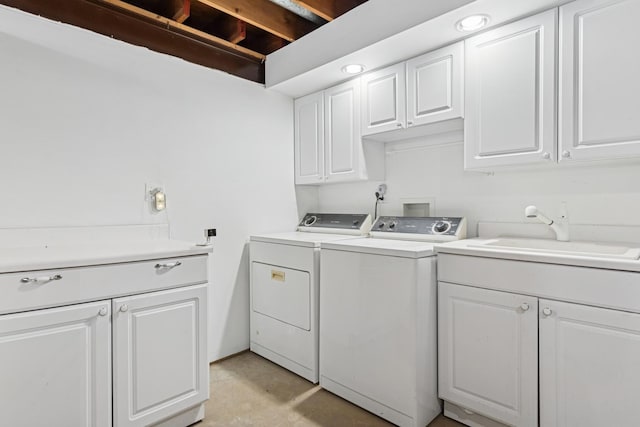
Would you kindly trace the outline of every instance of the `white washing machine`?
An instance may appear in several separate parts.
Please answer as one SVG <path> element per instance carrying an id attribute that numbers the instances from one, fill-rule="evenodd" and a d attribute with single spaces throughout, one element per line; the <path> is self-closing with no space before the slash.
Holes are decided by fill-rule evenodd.
<path id="1" fill-rule="evenodd" d="M 319 340 L 318 327 L 320 243 L 361 237 L 367 234 L 372 226 L 369 214 L 306 214 L 295 232 L 250 236 L 250 350 L 282 366 L 314 383 L 318 382 L 318 346 Z"/>
<path id="2" fill-rule="evenodd" d="M 432 242 L 440 242 L 463 238 L 467 235 L 465 218 L 444 218 L 380 217 L 372 227 L 371 237 L 345 241 L 325 242 L 321 243 L 320 326 L 320 386 L 400 426 L 424 427 L 441 412 L 441 403 L 437 395 L 437 303 L 436 260 Z"/>

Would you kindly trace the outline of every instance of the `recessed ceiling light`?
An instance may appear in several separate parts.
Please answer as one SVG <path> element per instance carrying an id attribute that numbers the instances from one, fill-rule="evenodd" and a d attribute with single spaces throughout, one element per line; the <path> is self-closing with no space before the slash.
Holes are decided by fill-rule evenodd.
<path id="1" fill-rule="evenodd" d="M 357 74 L 363 72 L 365 68 L 363 65 L 359 64 L 350 64 L 343 67 L 341 68 L 342 72 L 349 74 Z"/>
<path id="2" fill-rule="evenodd" d="M 458 21 L 456 24 L 456 28 L 460 31 L 466 32 L 473 31 L 477 30 L 487 25 L 489 21 L 489 16 L 485 15 L 472 15 Z"/>

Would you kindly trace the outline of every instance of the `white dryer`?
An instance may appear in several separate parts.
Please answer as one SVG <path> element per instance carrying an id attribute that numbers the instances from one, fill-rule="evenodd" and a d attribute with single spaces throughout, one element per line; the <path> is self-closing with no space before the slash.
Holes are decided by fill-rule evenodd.
<path id="1" fill-rule="evenodd" d="M 300 223 L 296 232 L 291 232 L 250 236 L 250 350 L 282 366 L 314 383 L 318 383 L 318 349 L 319 337 L 318 330 L 320 262 L 320 243 L 361 237 L 367 234 L 372 226 L 369 214 L 307 214 Z"/>
<path id="2" fill-rule="evenodd" d="M 437 394 L 437 303 L 436 260 L 432 242 L 442 242 L 466 237 L 466 222 L 464 218 L 432 218 L 380 217 L 373 226 L 370 237 L 345 241 L 325 242 L 321 243 L 320 328 L 320 386 L 400 426 L 424 427 L 441 412 L 441 404 Z"/>

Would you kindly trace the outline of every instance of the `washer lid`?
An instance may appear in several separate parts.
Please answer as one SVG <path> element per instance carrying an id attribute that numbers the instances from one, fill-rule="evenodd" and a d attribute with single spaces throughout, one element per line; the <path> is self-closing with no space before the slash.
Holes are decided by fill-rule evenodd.
<path id="1" fill-rule="evenodd" d="M 362 237 L 360 236 L 355 236 L 336 234 L 315 233 L 299 232 L 284 232 L 282 233 L 276 233 L 260 235 L 254 235 L 250 237 L 250 241 L 255 242 L 261 242 L 296 246 L 317 248 L 323 242 L 351 239 L 357 239 Z"/>
<path id="2" fill-rule="evenodd" d="M 322 242 L 320 246 L 322 250 L 335 250 L 368 254 L 391 256 L 410 258 L 421 258 L 435 256 L 434 243 L 405 240 L 377 239 L 378 238 L 360 238 L 341 241 L 332 241 Z"/>

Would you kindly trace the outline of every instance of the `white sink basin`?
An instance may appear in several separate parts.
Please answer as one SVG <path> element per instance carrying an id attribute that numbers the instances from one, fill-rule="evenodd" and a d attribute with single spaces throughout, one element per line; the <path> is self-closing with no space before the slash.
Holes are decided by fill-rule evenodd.
<path id="1" fill-rule="evenodd" d="M 501 249 L 510 249 L 516 251 L 563 254 L 567 255 L 634 260 L 640 259 L 640 248 L 621 245 L 606 244 L 591 242 L 565 242 L 553 240 L 541 239 L 513 238 L 499 238 L 481 243 L 470 243 L 468 247 L 479 247 Z"/>

